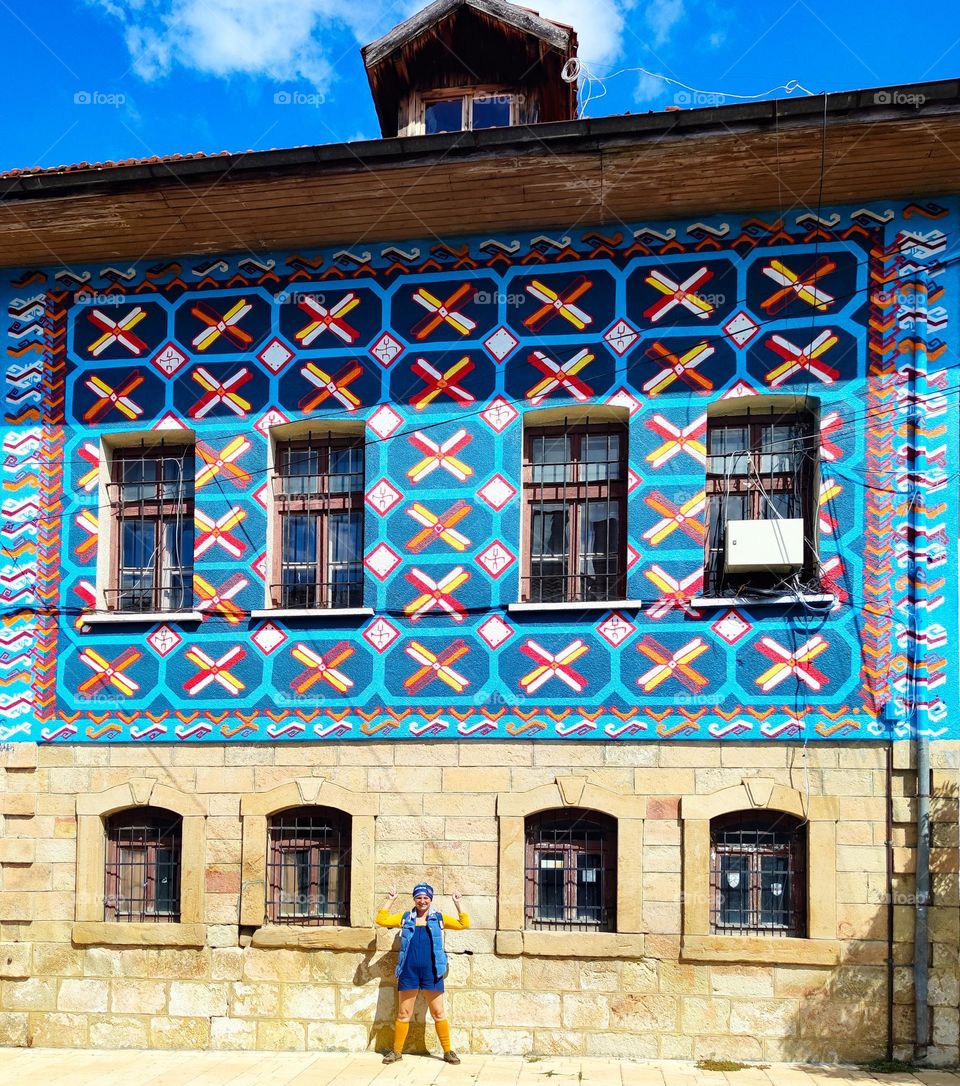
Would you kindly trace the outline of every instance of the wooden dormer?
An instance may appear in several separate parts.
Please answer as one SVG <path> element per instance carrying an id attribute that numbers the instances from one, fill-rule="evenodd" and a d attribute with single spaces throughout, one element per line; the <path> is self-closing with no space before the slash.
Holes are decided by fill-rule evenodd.
<path id="1" fill-rule="evenodd" d="M 438 0 L 361 50 L 384 138 L 570 120 L 576 117 L 576 84 L 560 78 L 564 65 L 576 55 L 577 37 L 573 28 L 544 19 L 532 11 L 501 0 Z"/>

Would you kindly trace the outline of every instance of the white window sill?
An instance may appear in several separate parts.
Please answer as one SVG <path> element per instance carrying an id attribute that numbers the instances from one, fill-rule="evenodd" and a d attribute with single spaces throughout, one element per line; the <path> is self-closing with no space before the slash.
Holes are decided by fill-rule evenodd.
<path id="1" fill-rule="evenodd" d="M 194 609 L 193 611 L 145 612 L 92 612 L 88 614 L 81 615 L 81 624 L 90 626 L 124 624 L 151 624 L 159 622 L 189 623 L 202 621 L 203 613 Z"/>
<path id="2" fill-rule="evenodd" d="M 250 612 L 251 618 L 260 619 L 266 618 L 285 619 L 348 618 L 354 617 L 358 618 L 369 617 L 375 613 L 373 608 L 365 607 L 356 608 L 271 608 L 255 609 Z"/>
<path id="3" fill-rule="evenodd" d="M 633 599 L 623 599 L 619 600 L 547 603 L 527 602 L 508 603 L 507 608 L 508 613 L 542 612 L 557 611 L 604 611 L 621 609 L 626 610 L 641 610 L 644 601 Z"/>
<path id="4" fill-rule="evenodd" d="M 808 605 L 820 607 L 833 606 L 838 598 L 832 593 L 790 593 L 775 596 L 759 597 L 731 596 L 727 597 L 695 597 L 690 600 L 691 607 L 702 609 L 728 607 L 740 607 L 749 608 L 794 605 Z"/>

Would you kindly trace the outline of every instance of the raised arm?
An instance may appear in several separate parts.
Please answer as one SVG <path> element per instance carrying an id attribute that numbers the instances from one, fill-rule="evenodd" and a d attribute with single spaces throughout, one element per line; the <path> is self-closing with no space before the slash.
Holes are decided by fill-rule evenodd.
<path id="1" fill-rule="evenodd" d="M 455 930 L 463 930 L 469 928 L 470 924 L 469 915 L 462 908 L 462 895 L 458 892 L 452 895 L 452 899 L 457 911 L 457 917 L 444 915 L 444 922 L 445 926 Z"/>
<path id="2" fill-rule="evenodd" d="M 382 903 L 375 917 L 375 923 L 381 926 L 390 928 L 401 927 L 403 913 L 391 913 L 390 910 L 397 898 L 398 894 L 396 889 L 392 889 L 386 896 Z"/>

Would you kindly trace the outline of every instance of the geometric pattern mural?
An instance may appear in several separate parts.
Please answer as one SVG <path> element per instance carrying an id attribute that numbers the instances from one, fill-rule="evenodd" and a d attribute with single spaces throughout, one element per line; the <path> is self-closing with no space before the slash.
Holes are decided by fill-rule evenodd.
<path id="1" fill-rule="evenodd" d="M 0 741 L 153 742 L 488 738 L 647 740 L 883 739 L 911 732 L 958 737 L 956 682 L 945 663 L 956 650 L 955 491 L 957 406 L 945 367 L 953 273 L 940 267 L 950 211 L 930 202 L 921 207 L 836 209 L 783 222 L 751 217 L 438 243 L 176 261 L 68 271 L 20 268 L 0 282 L 6 321 L 0 639 Z M 820 553 L 824 579 L 838 600 L 831 610 L 743 602 L 698 611 L 693 603 L 702 584 L 706 405 L 757 391 L 817 395 L 821 404 Z M 628 597 L 641 607 L 510 612 L 518 594 L 523 413 L 586 404 L 619 405 L 629 413 Z M 366 445 L 364 617 L 253 618 L 264 600 L 268 428 L 301 418 L 363 421 Z M 86 621 L 95 605 L 100 435 L 181 428 L 196 434 L 194 623 L 93 624 Z M 911 515 L 907 495 L 921 485 L 925 504 Z"/>

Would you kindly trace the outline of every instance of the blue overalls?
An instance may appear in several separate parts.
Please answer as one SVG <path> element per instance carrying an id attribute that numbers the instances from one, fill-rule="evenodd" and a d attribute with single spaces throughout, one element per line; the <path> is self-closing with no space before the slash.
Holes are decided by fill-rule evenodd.
<path id="1" fill-rule="evenodd" d="M 437 992 L 444 991 L 443 978 L 447 970 L 447 959 L 442 940 L 443 918 L 439 911 L 432 909 L 426 915 L 426 925 L 416 926 L 416 910 L 411 910 L 404 915 L 401 930 L 400 954 L 396 971 L 399 990 L 423 990 Z"/>

